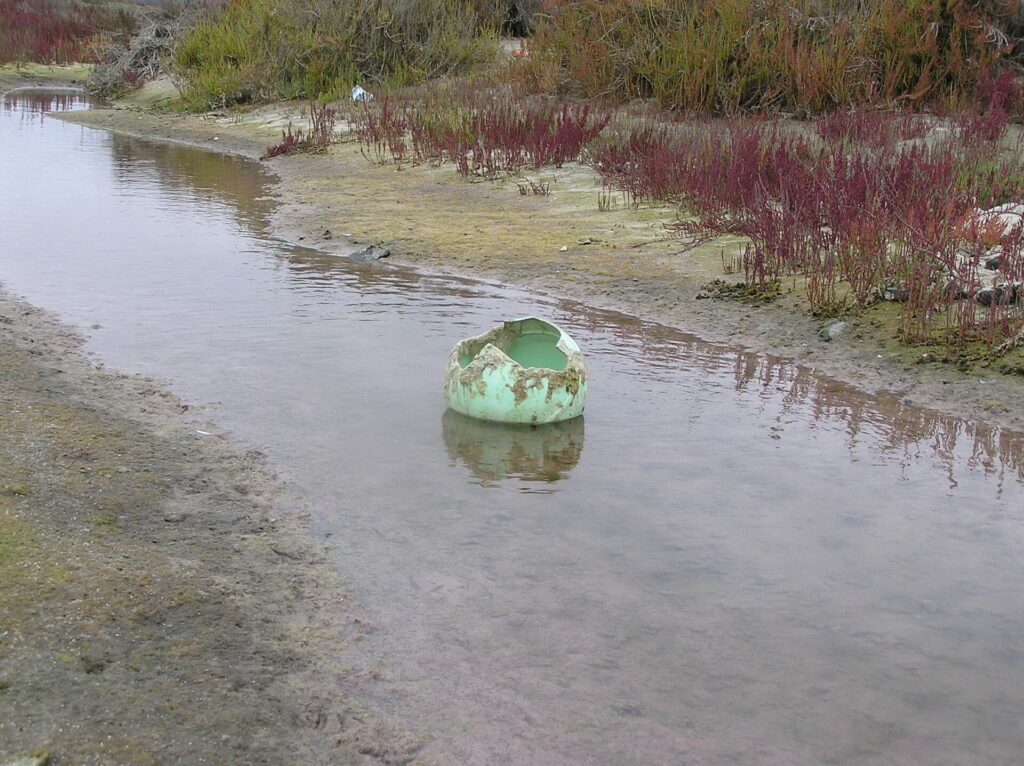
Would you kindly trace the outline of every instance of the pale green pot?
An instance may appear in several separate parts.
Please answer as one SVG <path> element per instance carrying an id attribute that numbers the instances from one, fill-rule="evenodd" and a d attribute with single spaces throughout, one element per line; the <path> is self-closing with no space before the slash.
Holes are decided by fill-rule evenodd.
<path id="1" fill-rule="evenodd" d="M 562 421 L 579 416 L 584 409 L 587 387 L 587 372 L 580 349 L 573 339 L 554 324 L 533 316 L 509 321 L 483 334 L 459 342 L 450 355 L 445 372 L 444 391 L 451 408 L 460 413 L 483 420 L 512 423 L 548 423 Z"/>

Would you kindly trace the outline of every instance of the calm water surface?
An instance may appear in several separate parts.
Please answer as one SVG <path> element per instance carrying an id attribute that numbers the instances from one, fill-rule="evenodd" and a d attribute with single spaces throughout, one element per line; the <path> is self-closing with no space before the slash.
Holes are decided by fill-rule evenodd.
<path id="1" fill-rule="evenodd" d="M 123 138 L 45 118 L 43 111 L 84 106 L 66 93 L 9 95 L 0 111 L 0 282 L 90 333 L 89 350 L 112 367 L 159 377 L 242 439 L 267 451 L 300 490 L 375 629 L 343 661 L 381 671 L 364 691 L 368 704 L 433 737 L 425 754 L 455 764 L 1020 764 L 1024 759 L 1024 442 L 1020 436 L 865 395 L 790 364 L 704 343 L 677 331 L 616 314 L 485 283 L 361 265 L 277 242 L 266 235 L 268 178 L 258 165 L 195 150 Z M 506 317 L 538 313 L 567 327 L 587 354 L 592 389 L 584 419 L 545 431 L 508 430 L 446 414 L 439 379 L 450 346 Z"/>

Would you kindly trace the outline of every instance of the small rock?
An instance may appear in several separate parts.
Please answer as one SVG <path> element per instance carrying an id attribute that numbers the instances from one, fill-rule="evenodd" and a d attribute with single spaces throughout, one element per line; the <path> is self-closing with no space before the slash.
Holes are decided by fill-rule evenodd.
<path id="1" fill-rule="evenodd" d="M 107 667 L 109 663 L 105 660 L 85 655 L 79 657 L 80 667 L 88 674 L 95 674 L 102 673 Z"/>
<path id="2" fill-rule="evenodd" d="M 1019 285 L 1003 283 L 992 287 L 987 287 L 980 290 L 975 294 L 975 298 L 976 302 L 983 306 L 1002 305 L 1010 305 L 1017 302 L 1019 295 Z"/>
<path id="3" fill-rule="evenodd" d="M 269 546 L 271 550 L 278 555 L 291 560 L 302 560 L 305 556 L 306 551 L 301 546 L 280 543 Z"/>
<path id="4" fill-rule="evenodd" d="M 332 234 L 330 230 L 329 229 L 325 229 L 322 235 L 323 240 L 324 239 L 330 239 L 332 238 Z"/>
<path id="5" fill-rule="evenodd" d="M 996 271 L 1000 269 L 1001 259 L 1001 254 L 996 254 L 986 259 L 984 265 L 986 269 L 992 271 Z"/>
<path id="6" fill-rule="evenodd" d="M 168 523 L 179 523 L 189 518 L 190 514 L 183 511 L 170 511 L 163 516 L 163 520 Z"/>
<path id="7" fill-rule="evenodd" d="M 819 331 L 819 338 L 824 341 L 828 342 L 842 335 L 848 329 L 848 322 L 841 320 L 837 320 L 828 324 Z"/>
<path id="8" fill-rule="evenodd" d="M 375 245 L 370 245 L 358 251 L 349 254 L 348 257 L 353 260 L 360 262 L 373 262 L 390 256 L 391 253 L 390 249 Z"/>
<path id="9" fill-rule="evenodd" d="M 569 247 L 564 245 L 559 248 L 560 253 L 561 252 L 565 252 L 568 251 Z"/>
<path id="10" fill-rule="evenodd" d="M 894 302 L 905 302 L 909 296 L 909 292 L 905 287 L 893 285 L 889 285 L 884 289 L 882 296 L 884 300 Z"/>
<path id="11" fill-rule="evenodd" d="M 24 484 L 18 483 L 4 486 L 4 493 L 19 496 L 25 496 L 29 494 L 28 488 Z"/>
<path id="12" fill-rule="evenodd" d="M 711 294 L 706 290 L 701 289 L 696 295 L 694 299 L 700 300 L 707 299 L 711 299 Z"/>
<path id="13" fill-rule="evenodd" d="M 961 283 L 954 279 L 947 281 L 944 287 L 944 294 L 951 300 L 962 300 L 971 297 L 969 291 L 963 287 Z"/>

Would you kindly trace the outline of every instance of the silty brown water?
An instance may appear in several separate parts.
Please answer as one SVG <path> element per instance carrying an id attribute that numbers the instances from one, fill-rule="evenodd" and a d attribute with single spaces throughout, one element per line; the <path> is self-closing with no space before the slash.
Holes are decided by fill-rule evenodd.
<path id="1" fill-rule="evenodd" d="M 340 660 L 365 669 L 368 702 L 432 737 L 423 756 L 460 764 L 1018 764 L 1024 751 L 1024 554 L 1023 437 L 860 393 L 787 362 L 747 354 L 618 314 L 485 283 L 357 264 L 269 239 L 263 219 L 269 179 L 257 165 L 191 149 L 149 143 L 37 118 L 44 108 L 73 108 L 66 95 L 13 94 L 0 112 L 2 145 L 0 281 L 90 333 L 89 350 L 108 365 L 159 377 L 244 441 L 265 449 L 313 510 L 315 530 L 335 543 L 337 560 L 377 628 Z M 446 413 L 439 385 L 443 363 L 453 343 L 513 315 L 546 316 L 569 330 L 586 353 L 592 383 L 584 420 L 538 431 L 494 427 Z"/>

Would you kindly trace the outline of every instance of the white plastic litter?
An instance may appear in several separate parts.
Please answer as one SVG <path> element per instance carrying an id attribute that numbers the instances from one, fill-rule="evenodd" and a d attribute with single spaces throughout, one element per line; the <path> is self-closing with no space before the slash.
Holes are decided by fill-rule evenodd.
<path id="1" fill-rule="evenodd" d="M 373 94 L 365 90 L 361 86 L 357 85 L 351 90 L 351 101 L 360 101 L 367 102 L 372 101 L 374 97 Z"/>

